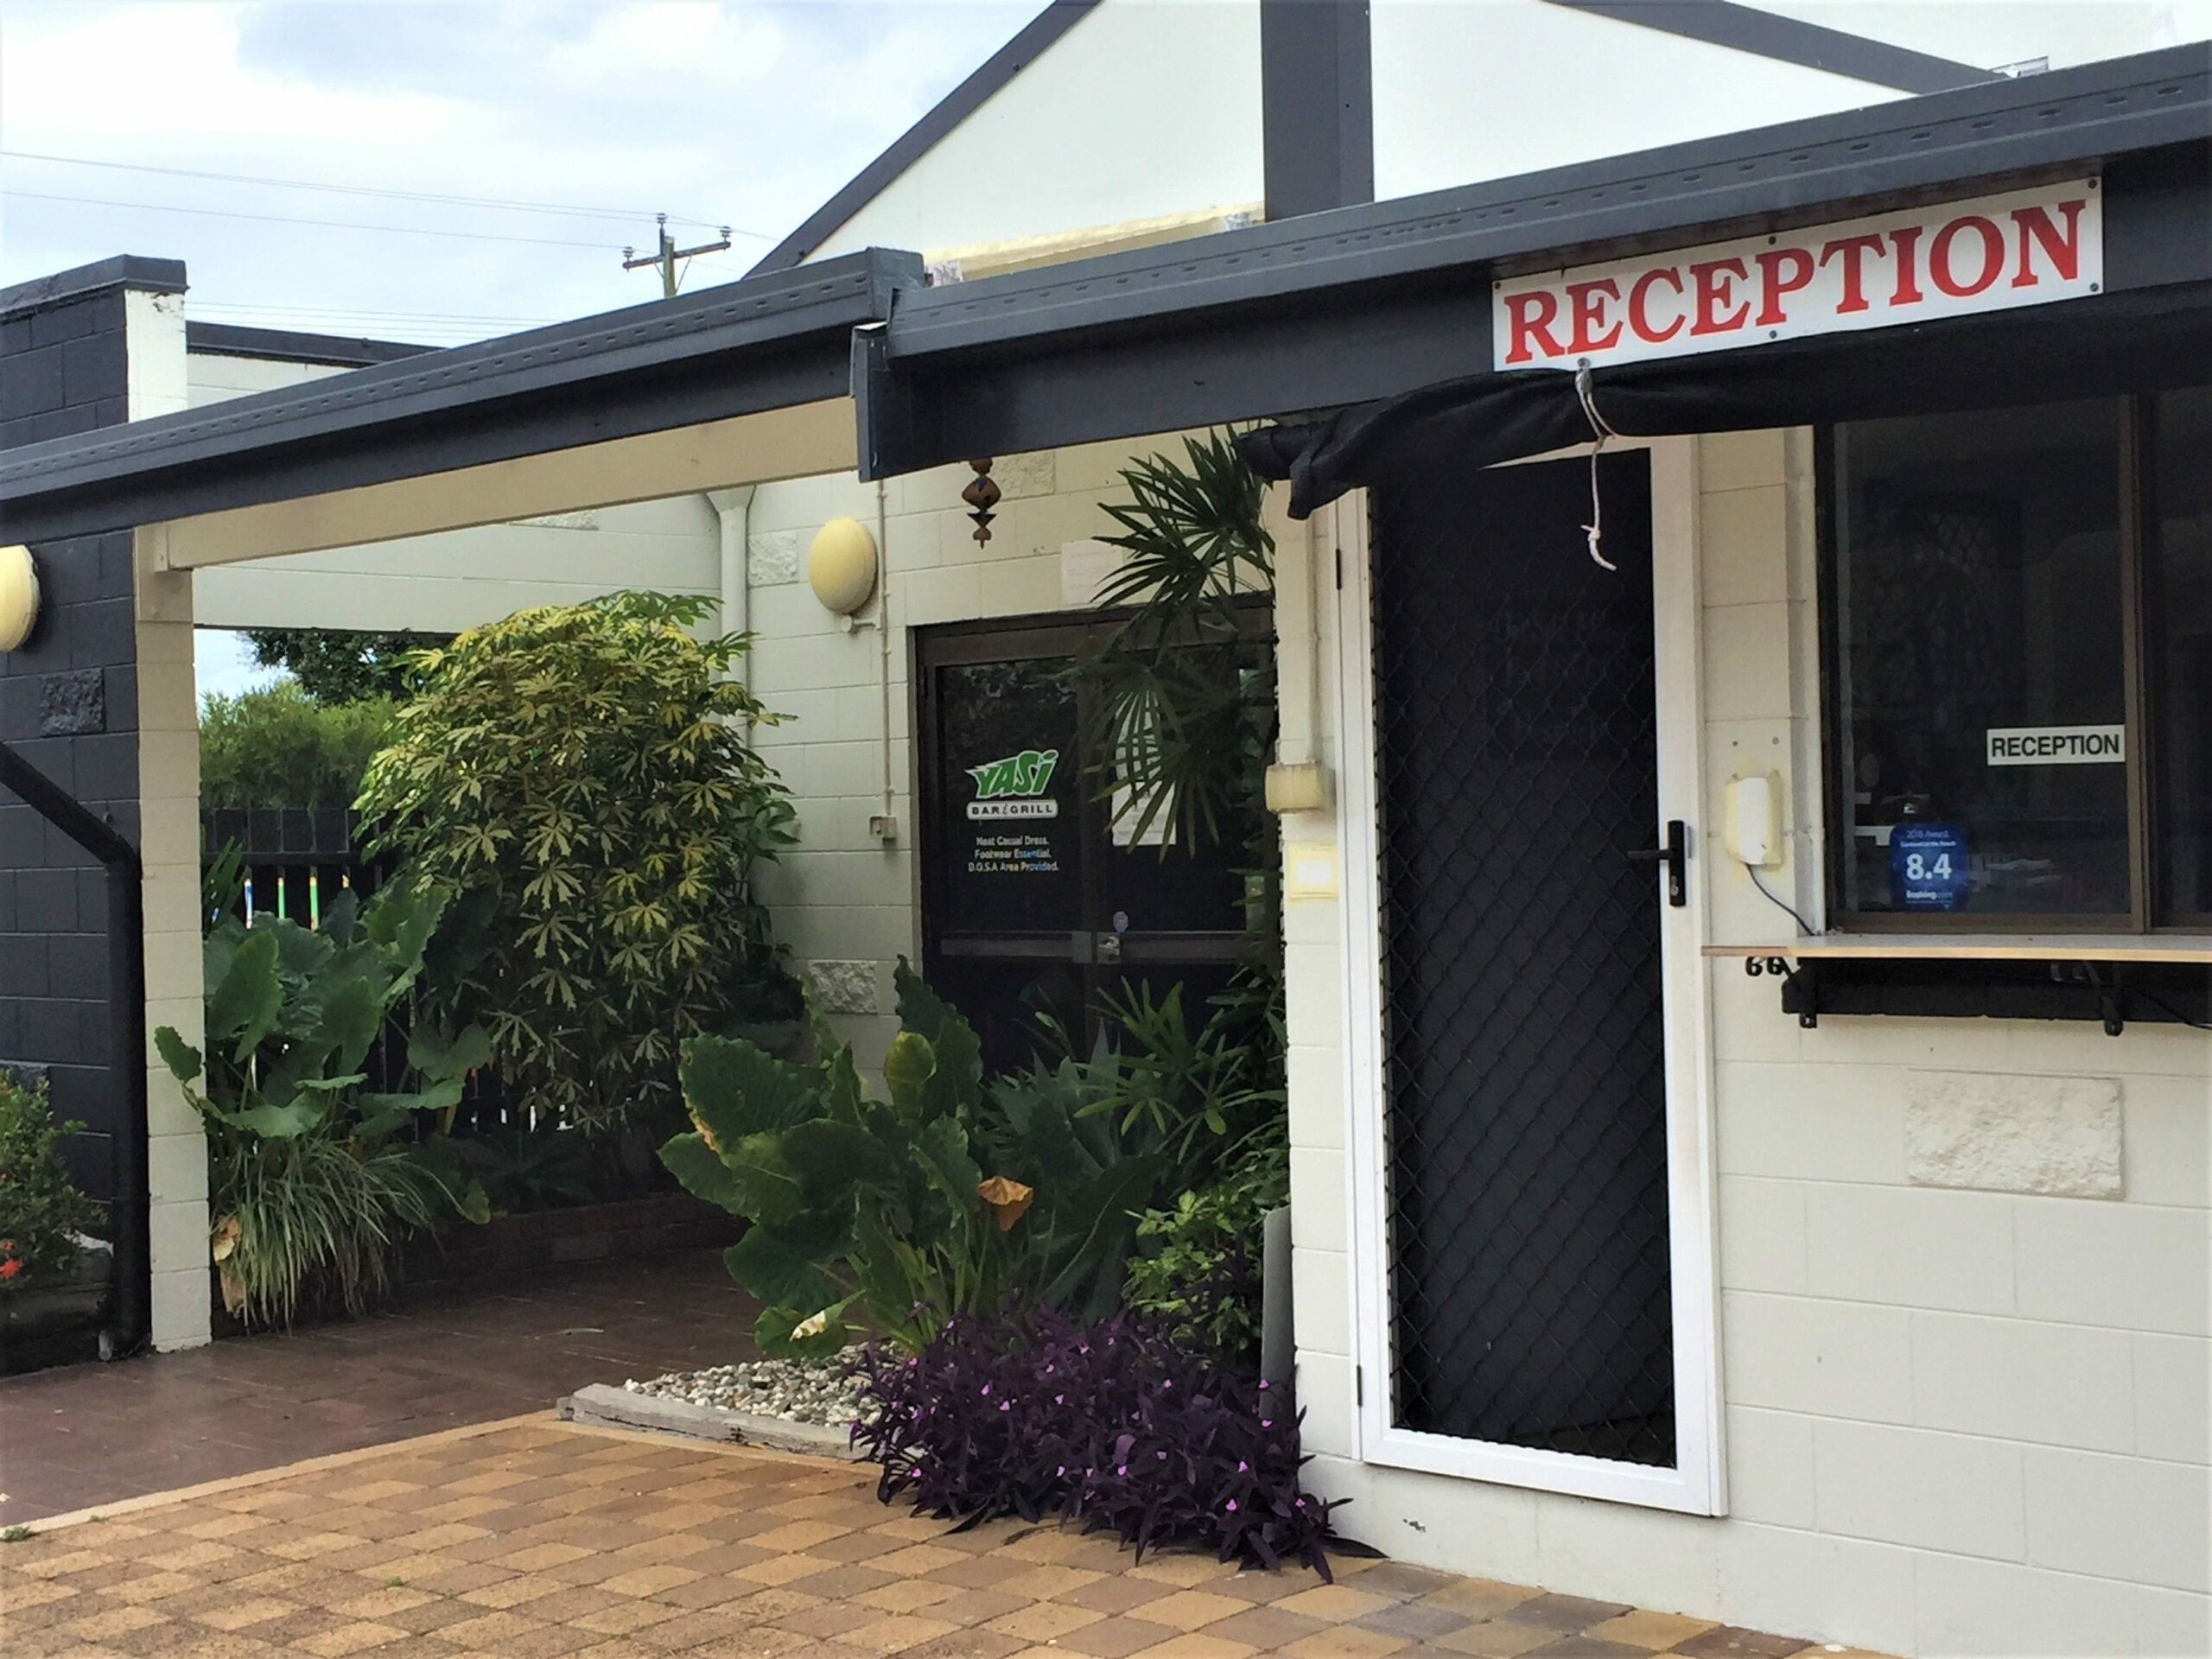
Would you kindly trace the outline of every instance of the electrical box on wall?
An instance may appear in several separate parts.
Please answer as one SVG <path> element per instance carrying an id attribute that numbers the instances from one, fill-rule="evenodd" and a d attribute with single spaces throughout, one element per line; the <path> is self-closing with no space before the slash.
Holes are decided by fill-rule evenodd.
<path id="1" fill-rule="evenodd" d="M 1724 845 L 1730 856 L 1753 868 L 1777 868 L 1783 862 L 1782 788 L 1780 778 L 1771 772 L 1730 780 L 1725 791 Z"/>

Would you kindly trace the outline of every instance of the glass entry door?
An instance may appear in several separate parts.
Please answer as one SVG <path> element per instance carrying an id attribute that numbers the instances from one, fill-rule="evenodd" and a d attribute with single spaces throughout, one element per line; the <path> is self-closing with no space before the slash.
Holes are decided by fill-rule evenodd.
<path id="1" fill-rule="evenodd" d="M 1088 622 L 925 631 L 918 636 L 918 719 L 925 971 L 933 985 L 977 1027 L 990 1067 L 1019 1066 L 1052 1046 L 1040 1014 L 1085 1049 L 1096 1032 L 1101 995 L 1125 994 L 1140 979 L 1160 999 L 1179 982 L 1188 1026 L 1203 1023 L 1207 999 L 1228 984 L 1243 932 L 1246 903 L 1241 847 L 1189 849 L 1157 827 L 1137 836 L 1105 794 L 1112 780 L 1094 753 L 1087 696 L 1071 671 L 1096 623 Z"/>

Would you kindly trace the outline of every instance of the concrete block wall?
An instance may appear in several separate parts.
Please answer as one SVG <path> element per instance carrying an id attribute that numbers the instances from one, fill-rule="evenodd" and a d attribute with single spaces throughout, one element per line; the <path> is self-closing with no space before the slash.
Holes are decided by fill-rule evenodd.
<path id="1" fill-rule="evenodd" d="M 851 630 L 818 604 L 805 580 L 805 555 L 814 532 L 830 518 L 852 517 L 877 532 L 878 488 L 846 474 L 760 485 L 750 505 L 747 550 L 750 625 L 758 639 L 744 675 L 755 692 L 788 722 L 760 728 L 759 744 L 797 797 L 801 843 L 759 882 L 797 969 L 807 973 L 865 1065 L 877 1065 L 896 1027 L 891 976 L 898 957 L 919 957 L 912 730 L 912 630 L 933 625 L 1082 609 L 1064 587 L 1063 547 L 1113 531 L 1099 504 L 1121 496 L 1116 472 L 1135 455 L 1179 452 L 1179 440 L 1172 436 L 1127 444 L 1099 444 L 998 459 L 992 475 L 1002 490 L 988 544 L 978 544 L 960 493 L 976 475 L 961 464 L 886 481 L 881 495 L 882 584 Z M 869 818 L 885 813 L 886 742 L 896 840 L 886 845 L 869 834 Z M 891 632 L 887 661 L 875 619 L 887 614 Z"/>
<path id="2" fill-rule="evenodd" d="M 0 1064 L 47 1077 L 57 1116 L 88 1126 L 68 1148 L 74 1173 L 86 1190 L 104 1201 L 113 1197 L 113 1136 L 120 1124 L 124 1091 L 111 1069 L 105 879 L 99 865 L 11 795 L 0 795 Z M 44 608 L 36 631 L 20 650 L 0 656 L 0 739 L 135 840 L 139 836 L 139 690 L 130 536 L 82 537 L 35 546 Z M 181 296 L 185 272 L 175 262 L 119 257 L 0 291 L 0 448 L 45 441 L 121 423 L 131 416 L 130 334 Z"/>
<path id="3" fill-rule="evenodd" d="M 1290 906 L 1291 1122 L 1300 1380 L 1315 1484 L 1355 1501 L 1345 1524 L 1395 1554 L 1451 1568 L 1904 1654 L 2201 1654 L 2212 1650 L 2212 1479 L 2207 1443 L 2212 1403 L 2212 1037 L 2176 1027 L 2133 1026 L 2116 1040 L 2086 1023 L 1827 1017 L 1808 1032 L 1781 1011 L 1776 982 L 1709 963 L 1726 1517 L 1694 1517 L 1363 1464 L 1349 1359 L 1356 1294 L 1344 1137 L 1369 1096 L 1346 1100 L 1338 906 L 1323 899 Z M 1789 864 L 1776 875 L 1802 908 L 1818 900 L 1821 808 L 1810 435 L 1766 432 L 1700 441 L 1699 501 L 1707 822 L 1729 776 L 1774 770 L 1789 784 Z M 1719 943 L 1788 939 L 1795 930 L 1733 868 L 1710 871 L 1707 937 Z M 1323 590 L 1321 669 L 1334 664 L 1337 614 Z"/>

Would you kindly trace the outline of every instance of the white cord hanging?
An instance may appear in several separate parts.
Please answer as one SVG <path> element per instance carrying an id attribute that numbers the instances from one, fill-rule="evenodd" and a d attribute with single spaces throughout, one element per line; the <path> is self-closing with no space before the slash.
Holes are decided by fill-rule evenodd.
<path id="1" fill-rule="evenodd" d="M 1584 526 L 1591 560 L 1607 571 L 1616 571 L 1618 568 L 1604 556 L 1601 550 L 1602 533 L 1602 505 L 1599 488 L 1599 458 L 1608 439 L 1618 436 L 1599 414 L 1594 404 L 1592 374 L 1586 361 L 1576 368 L 1573 385 L 1583 412 L 1594 436 L 1590 458 L 1590 475 L 1592 515 L 1591 522 Z"/>

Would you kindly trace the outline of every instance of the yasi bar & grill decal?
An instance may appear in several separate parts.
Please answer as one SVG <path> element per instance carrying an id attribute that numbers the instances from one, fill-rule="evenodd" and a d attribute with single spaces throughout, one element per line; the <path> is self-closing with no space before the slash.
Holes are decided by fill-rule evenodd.
<path id="1" fill-rule="evenodd" d="M 975 784 L 977 798 L 967 804 L 966 816 L 972 820 L 1057 817 L 1059 803 L 1046 794 L 1059 758 L 1059 751 L 1030 749 L 966 770 Z"/>

